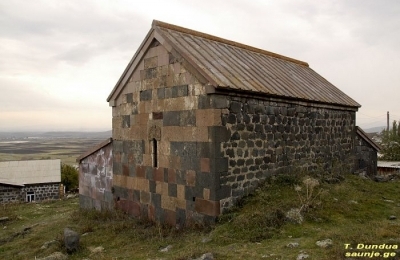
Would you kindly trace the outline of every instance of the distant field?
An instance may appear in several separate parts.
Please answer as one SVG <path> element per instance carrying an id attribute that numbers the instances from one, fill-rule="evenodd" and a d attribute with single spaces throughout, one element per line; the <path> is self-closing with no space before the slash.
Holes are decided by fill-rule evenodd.
<path id="1" fill-rule="evenodd" d="M 46 159 L 60 159 L 64 163 L 73 165 L 76 164 L 76 158 L 92 147 L 105 140 L 104 139 L 96 138 L 40 138 L 38 139 L 3 140 L 0 140 L 0 161 L 21 160 Z"/>

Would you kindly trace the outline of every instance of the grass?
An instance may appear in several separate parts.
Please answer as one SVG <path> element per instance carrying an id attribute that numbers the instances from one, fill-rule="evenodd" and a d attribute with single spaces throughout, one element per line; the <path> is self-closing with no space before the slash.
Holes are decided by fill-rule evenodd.
<path id="1" fill-rule="evenodd" d="M 8 216 L 11 221 L 0 223 L 0 232 L 0 259 L 32 259 L 46 256 L 57 251 L 65 252 L 62 243 L 62 232 L 65 227 L 69 227 L 81 234 L 88 233 L 81 237 L 81 250 L 69 256 L 69 259 L 185 259 L 196 258 L 210 251 L 216 259 L 295 259 L 301 251 L 310 255 L 310 259 L 345 259 L 344 252 L 362 252 L 356 250 L 350 251 L 345 249 L 345 244 L 350 244 L 354 249 L 358 243 L 369 244 L 389 244 L 400 245 L 400 220 L 389 220 L 389 216 L 394 215 L 400 218 L 400 208 L 399 181 L 379 183 L 350 175 L 340 184 L 320 184 L 315 192 L 316 196 L 310 206 L 304 210 L 304 221 L 301 225 L 285 221 L 285 212 L 294 207 L 301 208 L 298 191 L 294 189 L 295 184 L 300 185 L 301 181 L 284 177 L 269 181 L 250 196 L 241 201 L 238 206 L 221 216 L 219 221 L 215 226 L 206 228 L 195 227 L 183 230 L 152 224 L 142 220 L 135 220 L 120 212 L 99 212 L 79 209 L 77 199 L 49 202 L 37 204 L 4 205 L 0 213 L 0 217 Z M 333 245 L 328 248 L 319 248 L 315 243 L 326 238 L 333 239 Z M 3 242 L 17 232 L 23 231 L 27 227 L 32 227 L 24 234 L 20 234 L 8 242 Z M 98 253 L 91 253 L 90 248 L 103 246 L 105 251 Z M 53 240 L 57 241 L 45 249 L 40 249 L 44 243 Z M 293 248 L 285 247 L 290 242 L 297 242 L 300 246 Z M 173 246 L 167 253 L 159 250 L 169 245 Z M 397 253 L 391 249 L 384 252 Z"/>

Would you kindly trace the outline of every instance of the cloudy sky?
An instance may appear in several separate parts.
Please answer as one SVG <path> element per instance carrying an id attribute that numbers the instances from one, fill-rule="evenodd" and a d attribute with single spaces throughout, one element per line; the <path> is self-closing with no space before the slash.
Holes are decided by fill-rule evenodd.
<path id="1" fill-rule="evenodd" d="M 159 20 L 218 36 L 308 62 L 312 68 L 363 106 L 357 114 L 357 124 L 364 128 L 386 125 L 386 112 L 390 110 L 391 120 L 400 119 L 400 8 L 400 0 L 337 0 L 281 0 L 277 1 L 257 0 L 213 0 L 131 1 L 117 0 L 103 1 L 99 0 L 39 1 L 0 0 L 0 131 L 47 131 L 51 130 L 100 131 L 111 129 L 111 110 L 106 99 L 150 28 L 153 19 Z"/>

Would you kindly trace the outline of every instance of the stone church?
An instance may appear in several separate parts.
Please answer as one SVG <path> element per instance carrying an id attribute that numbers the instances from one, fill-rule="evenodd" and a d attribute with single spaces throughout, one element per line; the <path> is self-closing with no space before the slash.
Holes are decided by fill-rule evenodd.
<path id="1" fill-rule="evenodd" d="M 309 67 L 305 62 L 225 39 L 154 20 L 151 28 L 107 99 L 112 109 L 112 140 L 105 142 L 112 151 L 111 167 L 97 167 L 95 163 L 90 167 L 81 164 L 81 207 L 109 208 L 117 207 L 135 216 L 173 225 L 186 225 L 192 221 L 211 222 L 239 199 L 248 194 L 270 175 L 308 171 L 321 171 L 327 174 L 352 173 L 360 169 L 361 161 L 371 161 L 377 147 L 371 146 L 365 135 L 359 136 L 356 124 L 356 113 L 360 105 Z M 368 152 L 361 156 L 356 153 L 356 135 L 359 145 L 370 145 Z M 99 147 L 92 151 L 93 158 L 103 148 Z M 94 192 L 100 190 L 102 183 L 107 187 L 102 189 L 103 193 Z M 80 156 L 78 162 L 84 162 L 85 158 Z M 99 181 L 93 181 L 95 175 Z"/>

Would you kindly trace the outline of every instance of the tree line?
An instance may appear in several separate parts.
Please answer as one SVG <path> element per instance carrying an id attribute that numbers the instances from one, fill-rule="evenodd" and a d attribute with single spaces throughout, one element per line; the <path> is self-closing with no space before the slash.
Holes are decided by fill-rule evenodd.
<path id="1" fill-rule="evenodd" d="M 400 161 L 400 128 L 399 124 L 395 119 L 392 124 L 392 128 L 388 130 L 384 129 L 381 134 L 382 138 L 382 149 L 381 151 L 382 155 L 381 159 L 383 160 L 394 161 Z"/>

